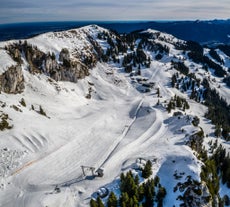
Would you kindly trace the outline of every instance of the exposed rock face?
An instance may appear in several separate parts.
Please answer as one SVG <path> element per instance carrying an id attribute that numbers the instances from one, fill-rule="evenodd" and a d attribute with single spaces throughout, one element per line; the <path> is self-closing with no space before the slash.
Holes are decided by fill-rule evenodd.
<path id="1" fill-rule="evenodd" d="M 12 59 L 16 59 L 18 64 L 22 63 L 21 57 L 23 53 L 29 66 L 28 70 L 32 73 L 44 73 L 52 78 L 57 81 L 64 81 L 77 82 L 78 79 L 82 79 L 89 75 L 89 67 L 93 67 L 96 64 L 97 60 L 93 55 L 93 57 L 89 56 L 85 57 L 85 61 L 81 61 L 76 57 L 71 57 L 68 49 L 62 49 L 59 56 L 59 63 L 56 59 L 55 54 L 46 54 L 38 49 L 38 48 L 26 43 L 20 44 L 9 45 L 7 49 L 11 55 Z"/>
<path id="2" fill-rule="evenodd" d="M 29 71 L 32 73 L 38 73 L 42 72 L 42 67 L 44 59 L 45 61 L 46 55 L 46 54 L 42 52 L 35 47 L 33 47 L 30 45 L 24 45 L 23 47 L 23 51 L 25 55 L 26 59 L 29 64 Z"/>
<path id="3" fill-rule="evenodd" d="M 52 78 L 57 81 L 64 81 L 77 82 L 78 79 L 82 79 L 89 75 L 89 68 L 90 64 L 95 64 L 96 60 L 95 57 L 87 57 L 86 61 L 89 65 L 82 63 L 79 59 L 75 57 L 71 57 L 69 52 L 67 49 L 63 49 L 60 53 L 59 58 L 59 63 L 56 59 L 55 54 L 46 54 L 31 45 L 28 45 L 26 42 L 24 43 L 9 45 L 6 48 L 11 57 L 17 64 L 16 66 L 12 66 L 7 69 L 4 73 L 0 75 L 0 91 L 8 93 L 19 93 L 23 92 L 24 86 L 24 79 L 22 69 L 20 65 L 22 64 L 22 54 L 28 63 L 28 70 L 32 73 L 44 73 Z"/>
<path id="4" fill-rule="evenodd" d="M 2 74 L 0 76 L 0 91 L 2 91 L 6 93 L 19 93 L 23 92 L 25 86 L 24 85 L 24 78 L 22 70 L 20 66 L 19 65 L 17 66 L 12 66 L 6 71 Z"/>
<path id="5" fill-rule="evenodd" d="M 189 206 L 194 207 L 192 206 L 203 207 L 212 207 L 212 202 L 210 194 L 208 189 L 205 183 L 203 181 L 199 187 L 191 185 L 188 187 L 184 194 L 185 202 L 185 206 Z"/>
<path id="6" fill-rule="evenodd" d="M 180 183 L 180 181 L 174 189 L 176 192 L 178 188 L 180 192 L 183 192 L 183 195 L 178 196 L 178 199 L 182 201 L 183 203 L 179 206 L 184 207 L 195 207 L 193 206 L 200 207 L 212 207 L 212 202 L 213 200 L 208 188 L 205 182 L 202 182 L 200 183 L 194 180 L 192 180 L 190 175 L 185 183 Z M 217 198 L 217 202 L 218 204 L 218 200 Z M 217 206 L 219 205 L 214 205 Z"/>
<path id="7" fill-rule="evenodd" d="M 63 62 L 65 60 L 69 60 L 70 59 L 70 55 L 68 49 L 64 48 L 63 48 L 60 53 L 59 56 L 59 61 Z"/>
<path id="8" fill-rule="evenodd" d="M 82 79 L 89 75 L 89 70 L 87 66 L 82 63 L 78 60 L 74 58 L 70 58 L 70 55 L 68 50 L 67 49 L 63 49 L 60 54 L 59 57 L 59 61 L 63 62 L 60 65 L 52 56 L 48 55 L 45 60 L 45 67 L 43 68 L 45 73 L 49 74 L 54 80 L 59 81 L 66 81 L 77 82 L 78 79 Z"/>
<path id="9" fill-rule="evenodd" d="M 65 32 L 54 33 L 50 36 L 46 36 L 62 43 L 64 39 L 70 40 L 76 43 L 83 41 L 79 45 L 77 44 L 73 47 L 67 44 L 66 48 L 61 49 L 58 57 L 57 57 L 59 49 L 55 50 L 52 54 L 46 50 L 39 49 L 39 47 L 27 42 L 27 40 L 23 41 L 15 42 L 11 44 L 6 44 L 4 48 L 10 56 L 17 64 L 17 66 L 11 66 L 4 74 L 0 75 L 0 90 L 9 93 L 19 93 L 23 91 L 24 87 L 24 80 L 21 67 L 25 59 L 25 61 L 28 67 L 28 71 L 33 74 L 38 73 L 43 73 L 57 81 L 65 81 L 76 82 L 80 79 L 82 79 L 89 75 L 89 70 L 94 67 L 104 54 L 104 50 L 91 34 L 91 30 L 97 28 L 95 27 L 87 29 L 82 29 L 81 31 L 73 30 Z"/>
<path id="10" fill-rule="evenodd" d="M 8 51 L 12 59 L 19 64 L 23 63 L 22 62 L 20 50 L 20 47 L 15 44 L 11 44 L 13 45 L 7 45 L 5 49 Z"/>
<path id="11" fill-rule="evenodd" d="M 88 67 L 81 63 L 80 61 L 76 60 L 69 60 L 69 67 L 64 66 L 61 71 L 61 80 L 75 82 L 77 82 L 78 79 L 82 79 L 89 75 L 89 72 Z"/>

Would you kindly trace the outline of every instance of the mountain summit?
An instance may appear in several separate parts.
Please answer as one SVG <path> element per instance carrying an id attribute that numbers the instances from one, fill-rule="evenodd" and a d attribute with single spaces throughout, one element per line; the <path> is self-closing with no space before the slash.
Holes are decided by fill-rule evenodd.
<path id="1" fill-rule="evenodd" d="M 147 206 L 219 206 L 228 204 L 230 195 L 228 187 L 230 187 L 229 172 L 230 106 L 229 80 L 230 56 L 228 44 L 207 48 L 195 42 L 181 40 L 169 34 L 150 29 L 122 35 L 95 25 L 90 25 L 85 27 L 59 32 L 50 32 L 25 40 L 14 40 L 0 43 L 0 138 L 0 206 L 8 207 L 55 206 L 108 206 L 117 199 L 124 205 Z"/>

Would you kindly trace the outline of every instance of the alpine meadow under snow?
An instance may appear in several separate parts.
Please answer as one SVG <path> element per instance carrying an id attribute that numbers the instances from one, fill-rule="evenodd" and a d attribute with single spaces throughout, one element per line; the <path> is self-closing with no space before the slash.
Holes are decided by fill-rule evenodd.
<path id="1" fill-rule="evenodd" d="M 180 206 L 225 206 L 229 205 L 230 187 L 229 137 L 230 127 L 230 94 L 229 85 L 230 51 L 229 46 L 213 46 L 213 48 L 205 48 L 197 43 L 180 40 L 171 35 L 152 30 L 120 35 L 95 25 L 91 25 L 82 28 L 59 32 L 46 33 L 27 40 L 0 42 L 0 207 L 79 207 L 90 206 L 99 196 L 104 205 L 107 205 L 109 195 L 113 192 L 119 201 L 122 194 L 120 175 L 130 172 L 138 176 L 140 185 L 157 176 L 160 180 L 159 189 L 163 186 L 166 192 L 162 205 L 167 207 Z M 152 174 L 147 178 L 142 177 L 143 169 L 149 159 L 151 163 Z M 148 206 L 145 199 L 139 195 L 137 205 L 131 204 L 129 206 Z M 160 206 L 159 198 L 155 196 L 151 205 Z M 217 151 L 222 150 L 222 163 Z M 117 206 L 126 206 L 121 201 Z"/>

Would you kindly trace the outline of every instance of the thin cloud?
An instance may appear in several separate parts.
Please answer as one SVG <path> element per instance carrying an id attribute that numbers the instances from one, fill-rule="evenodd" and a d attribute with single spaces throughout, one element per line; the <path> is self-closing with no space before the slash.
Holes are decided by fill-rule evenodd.
<path id="1" fill-rule="evenodd" d="M 229 18 L 230 5 L 228 0 L 211 0 L 207 1 L 193 0 L 148 0 L 124 0 L 120 1 L 108 0 L 100 0 L 96 1 L 90 0 L 70 0 L 66 1 L 60 0 L 42 0 L 34 2 L 30 0 L 1 0 L 0 15 L 0 23 L 15 22 L 47 21 L 86 20 L 143 20 L 190 19 L 200 19 Z"/>

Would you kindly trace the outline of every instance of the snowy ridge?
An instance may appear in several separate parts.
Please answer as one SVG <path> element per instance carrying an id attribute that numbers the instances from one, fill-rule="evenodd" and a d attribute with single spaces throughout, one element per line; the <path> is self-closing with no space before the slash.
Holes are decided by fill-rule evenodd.
<path id="1" fill-rule="evenodd" d="M 173 35 L 158 31 L 159 30 L 150 29 L 146 29 L 148 30 L 141 32 L 144 33 L 153 34 L 153 38 L 154 37 L 159 39 L 162 38 L 169 42 L 174 43 L 179 43 L 177 42 L 184 43 L 186 42 L 184 41 L 179 39 L 174 36 Z"/>
<path id="2" fill-rule="evenodd" d="M 99 26 L 91 25 L 79 29 L 74 29 L 66 31 L 60 32 L 52 32 L 40 35 L 30 39 L 27 41 L 30 43 L 37 46 L 40 50 L 46 53 L 51 52 L 49 53 L 55 52 L 53 53 L 58 54 L 60 52 L 62 48 L 68 48 L 72 53 L 75 52 L 80 53 L 80 52 L 85 50 L 86 49 L 91 48 L 91 44 L 87 39 L 88 35 L 96 37 L 96 36 L 99 31 L 101 32 L 106 30 L 98 27 Z"/>

